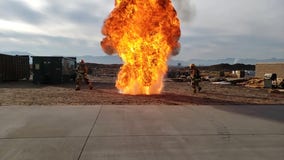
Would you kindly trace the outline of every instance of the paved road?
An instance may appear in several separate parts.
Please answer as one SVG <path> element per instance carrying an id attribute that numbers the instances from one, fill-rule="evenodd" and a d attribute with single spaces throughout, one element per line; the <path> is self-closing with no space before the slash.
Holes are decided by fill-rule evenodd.
<path id="1" fill-rule="evenodd" d="M 97 105 L 92 106 L 0 106 L 0 160 L 284 160 L 284 106 L 264 105 L 253 106 L 249 105 L 200 106 L 196 105 L 176 106 L 158 106 L 154 105 L 143 106 L 125 105 L 121 106 L 105 105 Z"/>

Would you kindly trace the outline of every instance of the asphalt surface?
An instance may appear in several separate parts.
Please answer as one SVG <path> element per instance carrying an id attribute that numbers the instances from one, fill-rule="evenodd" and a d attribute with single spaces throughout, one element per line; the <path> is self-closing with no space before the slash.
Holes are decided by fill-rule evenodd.
<path id="1" fill-rule="evenodd" d="M 145 106 L 141 105 L 97 105 L 92 106 L 0 106 L 0 160 L 284 160 L 284 106 L 278 105 L 226 105 L 214 106 L 192 105 L 177 106 L 159 105 L 149 105 Z"/>

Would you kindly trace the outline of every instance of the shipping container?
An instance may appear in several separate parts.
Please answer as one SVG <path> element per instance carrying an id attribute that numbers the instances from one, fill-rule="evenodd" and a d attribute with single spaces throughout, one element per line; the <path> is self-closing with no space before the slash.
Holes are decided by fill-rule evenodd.
<path id="1" fill-rule="evenodd" d="M 20 55 L 12 56 L 13 55 L 0 54 L 0 82 L 5 81 L 14 81 L 24 79 L 29 80 L 30 74 L 29 56 L 28 55 L 24 55 L 18 56 Z"/>
<path id="2" fill-rule="evenodd" d="M 67 82 L 74 81 L 76 76 L 76 57 L 62 57 L 42 56 L 32 56 L 33 62 L 33 83 L 38 84 L 59 84 Z"/>

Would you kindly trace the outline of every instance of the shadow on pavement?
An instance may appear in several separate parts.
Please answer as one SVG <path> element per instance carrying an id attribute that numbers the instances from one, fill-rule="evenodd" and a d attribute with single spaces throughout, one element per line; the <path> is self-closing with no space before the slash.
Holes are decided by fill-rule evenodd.
<path id="1" fill-rule="evenodd" d="M 230 106 L 226 105 L 223 106 L 221 105 L 217 106 L 212 106 L 216 109 L 228 112 L 232 112 L 249 116 L 253 116 L 259 118 L 267 119 L 280 122 L 284 122 L 284 106 L 282 105 L 228 105 Z"/>
<path id="2" fill-rule="evenodd" d="M 216 99 L 212 98 L 196 97 L 198 96 L 183 95 L 171 93 L 163 93 L 165 94 L 158 95 L 154 95 L 153 97 L 164 101 L 167 104 L 173 104 L 177 105 L 186 104 L 206 105 L 217 105 L 234 104 L 244 104 L 240 102 L 239 102 L 224 100 Z"/>

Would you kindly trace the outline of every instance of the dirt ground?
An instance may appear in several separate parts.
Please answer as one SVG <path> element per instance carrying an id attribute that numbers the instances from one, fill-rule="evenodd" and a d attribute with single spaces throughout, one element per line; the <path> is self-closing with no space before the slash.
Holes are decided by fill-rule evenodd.
<path id="1" fill-rule="evenodd" d="M 268 89 L 258 88 L 251 88 L 235 85 L 217 85 L 206 81 L 201 82 L 202 92 L 194 94 L 187 82 L 175 82 L 168 79 L 165 80 L 163 92 L 159 95 L 140 95 L 136 96 L 120 94 L 115 87 L 115 77 L 102 77 L 96 79 L 93 90 L 89 90 L 85 84 L 79 92 L 74 90 L 76 84 L 68 83 L 70 84 L 52 85 L 36 85 L 29 81 L 21 81 L 0 83 L 0 106 L 15 105 L 104 105 L 113 104 L 117 105 L 130 104 L 145 105 L 143 104 L 164 105 L 176 105 L 191 104 L 195 105 L 228 104 L 284 104 L 284 93 L 269 93 Z"/>

